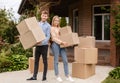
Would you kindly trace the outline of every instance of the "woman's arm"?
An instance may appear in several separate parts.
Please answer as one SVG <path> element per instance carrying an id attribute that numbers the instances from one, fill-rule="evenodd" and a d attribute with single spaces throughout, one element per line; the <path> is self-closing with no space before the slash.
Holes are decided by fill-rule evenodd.
<path id="1" fill-rule="evenodd" d="M 52 41 L 56 42 L 56 43 L 60 44 L 64 43 L 57 37 L 56 33 L 57 34 L 53 28 L 51 26 L 51 33 Z"/>

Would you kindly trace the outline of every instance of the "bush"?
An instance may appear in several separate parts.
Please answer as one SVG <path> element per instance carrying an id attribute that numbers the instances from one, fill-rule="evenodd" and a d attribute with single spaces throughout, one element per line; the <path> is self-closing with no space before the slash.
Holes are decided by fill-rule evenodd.
<path id="1" fill-rule="evenodd" d="M 12 65 L 12 61 L 7 58 L 9 57 L 2 55 L 0 55 L 0 73 L 3 72 L 9 71 L 8 68 Z"/>
<path id="2" fill-rule="evenodd" d="M 118 5 L 117 6 L 116 4 L 115 9 L 112 10 L 112 13 L 115 21 L 111 29 L 112 29 L 113 33 L 112 31 L 112 34 L 115 39 L 115 42 L 116 46 L 120 46 L 120 4 Z"/>
<path id="3" fill-rule="evenodd" d="M 2 50 L 0 52 L 0 72 L 12 71 L 16 71 L 26 69 L 28 68 L 28 57 L 32 56 L 32 49 L 24 50 L 20 42 L 19 42 L 15 44 L 4 44 L 4 46 L 2 46 Z"/>
<path id="4" fill-rule="evenodd" d="M 12 61 L 12 65 L 7 69 L 11 71 L 23 70 L 28 68 L 28 58 L 24 55 L 13 55 L 7 58 Z"/>
<path id="5" fill-rule="evenodd" d="M 28 68 L 28 58 L 24 55 L 13 55 L 9 56 L 0 56 L 0 73 L 3 72 L 10 71 L 14 71 L 23 70 Z"/>
<path id="6" fill-rule="evenodd" d="M 2 46 L 1 50 L 2 48 L 1 53 L 5 52 L 4 55 L 7 56 L 20 54 L 18 55 L 25 55 L 27 57 L 31 57 L 32 55 L 32 49 L 30 49 L 24 50 L 24 49 L 20 42 L 13 44 L 6 43 Z"/>
<path id="7" fill-rule="evenodd" d="M 63 27 L 67 25 L 66 18 L 64 17 L 62 17 L 60 23 L 60 27 Z"/>
<path id="8" fill-rule="evenodd" d="M 120 67 L 118 67 L 114 69 L 109 72 L 109 76 L 101 83 L 120 83 Z"/>
<path id="9" fill-rule="evenodd" d="M 101 82 L 104 83 L 120 83 L 120 80 L 118 79 L 114 79 L 109 77 L 107 78 L 103 81 Z"/>
<path id="10" fill-rule="evenodd" d="M 114 79 L 120 79 L 120 67 L 118 67 L 109 72 L 109 77 L 113 78 Z"/>

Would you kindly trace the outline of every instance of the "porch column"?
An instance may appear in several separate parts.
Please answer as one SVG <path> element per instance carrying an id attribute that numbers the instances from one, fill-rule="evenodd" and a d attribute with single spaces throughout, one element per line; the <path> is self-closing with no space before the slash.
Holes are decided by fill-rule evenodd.
<path id="1" fill-rule="evenodd" d="M 114 37 L 112 35 L 112 30 L 110 30 L 110 35 L 111 43 L 110 47 L 111 45 L 110 50 L 110 64 L 114 67 L 116 67 L 120 65 L 119 60 L 117 59 L 119 59 L 117 55 L 116 47 Z M 111 9 L 112 9 L 116 6 L 114 5 L 120 4 L 120 0 L 111 0 Z M 110 27 L 111 29 L 114 23 L 114 18 L 111 13 L 110 22 Z"/>

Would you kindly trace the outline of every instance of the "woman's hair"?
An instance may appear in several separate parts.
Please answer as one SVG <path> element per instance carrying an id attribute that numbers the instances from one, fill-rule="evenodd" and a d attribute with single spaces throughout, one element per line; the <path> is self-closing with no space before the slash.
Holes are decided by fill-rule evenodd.
<path id="1" fill-rule="evenodd" d="M 60 21 L 59 15 L 58 17 L 57 15 L 52 18 L 52 22 L 51 25 L 54 26 L 54 22 L 57 17 L 59 20 Z M 60 23 L 59 23 L 57 27 L 60 27 Z"/>

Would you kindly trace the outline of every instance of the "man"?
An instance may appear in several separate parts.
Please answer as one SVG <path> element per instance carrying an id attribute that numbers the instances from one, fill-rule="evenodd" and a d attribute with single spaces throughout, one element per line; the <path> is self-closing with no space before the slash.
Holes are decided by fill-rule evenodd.
<path id="1" fill-rule="evenodd" d="M 32 77 L 26 80 L 37 80 L 37 77 L 39 65 L 39 59 L 41 56 L 42 55 L 43 62 L 44 66 L 43 76 L 42 81 L 45 81 L 46 79 L 48 65 L 47 60 L 48 45 L 48 44 L 50 37 L 50 27 L 51 27 L 49 23 L 47 21 L 49 15 L 48 11 L 45 10 L 41 12 L 41 21 L 39 23 L 40 29 L 41 27 L 46 37 L 46 39 L 41 42 L 42 43 L 37 44 L 35 51 L 35 57 L 34 68 L 34 72 Z"/>

